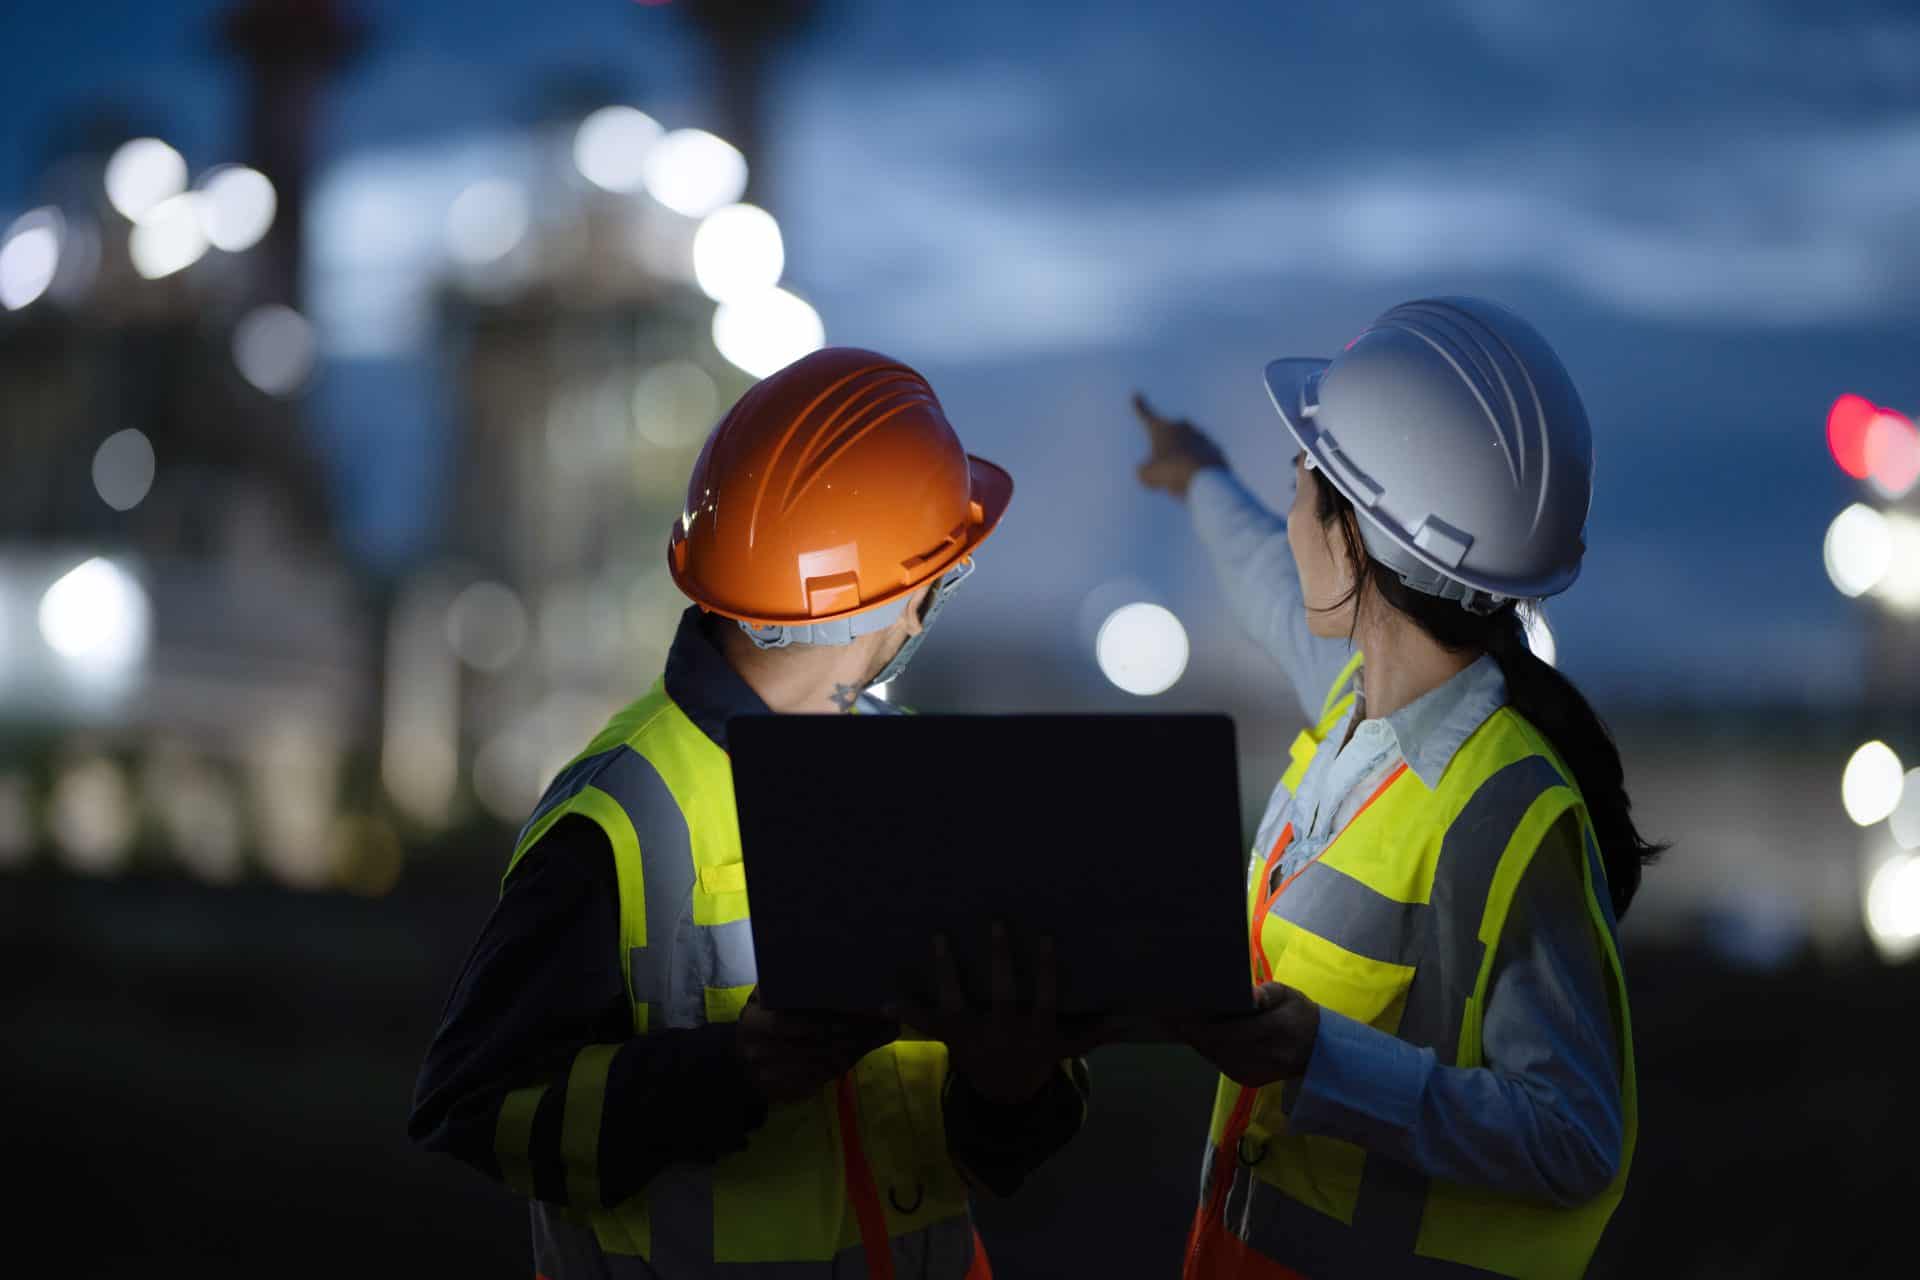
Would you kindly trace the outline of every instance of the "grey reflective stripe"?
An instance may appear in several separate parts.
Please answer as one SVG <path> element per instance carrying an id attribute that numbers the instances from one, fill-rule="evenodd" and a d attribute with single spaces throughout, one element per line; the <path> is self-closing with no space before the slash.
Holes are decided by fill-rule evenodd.
<path id="1" fill-rule="evenodd" d="M 515 848 L 526 838 L 527 833 L 555 808 L 576 795 L 589 783 L 595 772 L 621 751 L 631 751 L 623 745 L 584 757 L 565 768 L 549 785 L 535 809 L 516 837 Z"/>
<path id="2" fill-rule="evenodd" d="M 588 782 L 616 800 L 633 826 L 640 852 L 647 945 L 633 949 L 628 959 L 635 1000 L 659 1007 L 666 1005 L 676 987 L 676 938 L 680 919 L 689 909 L 695 874 L 688 825 L 678 803 L 652 763 L 630 747 L 615 748 Z"/>
<path id="3" fill-rule="evenodd" d="M 1400 902 L 1384 895 L 1337 868 L 1320 861 L 1310 864 L 1275 902 L 1273 913 L 1358 955 L 1381 962 L 1406 965 L 1415 965 L 1426 939 L 1431 911 L 1429 904 Z"/>
<path id="4" fill-rule="evenodd" d="M 1566 780 L 1544 756 L 1530 756 L 1501 768 L 1482 784 L 1450 826 L 1444 838 L 1432 886 L 1425 947 L 1417 964 L 1398 1031 L 1400 1038 L 1434 1049 L 1442 1064 L 1455 1065 L 1466 1004 L 1476 984 L 1485 949 L 1477 935 L 1494 876 L 1516 826 L 1537 798 Z"/>
<path id="5" fill-rule="evenodd" d="M 1486 948 L 1477 936 L 1492 882 L 1517 825 L 1538 797 L 1565 780 L 1545 757 L 1532 756 L 1506 766 L 1485 781 L 1460 812 L 1443 839 L 1431 894 L 1431 906 L 1416 937 L 1418 959 L 1398 1031 L 1399 1038 L 1433 1049 L 1442 1064 L 1455 1064 L 1468 1000 L 1477 981 Z M 1353 1232 L 1394 1255 L 1410 1256 L 1417 1240 L 1431 1181 L 1420 1171 L 1381 1155 L 1368 1153 L 1353 1215 Z"/>
<path id="6" fill-rule="evenodd" d="M 1289 1197 L 1260 1179 L 1251 1177 L 1243 1238 L 1255 1251 L 1315 1280 L 1371 1280 L 1384 1276 L 1456 1280 L 1497 1274 L 1458 1263 L 1419 1256 L 1406 1249 L 1397 1249 L 1355 1228 Z"/>
<path id="7" fill-rule="evenodd" d="M 706 976 L 704 985 L 714 987 L 736 987 L 755 982 L 757 973 L 750 919 L 743 918 L 712 926 L 695 926 L 705 932 L 711 949 L 713 964 L 712 972 Z"/>
<path id="8" fill-rule="evenodd" d="M 536 1269 L 550 1280 L 644 1280 L 712 1277 L 716 1280 L 865 1280 L 869 1273 L 864 1247 L 855 1245 L 826 1260 L 762 1262 L 715 1262 L 710 1173 L 677 1166 L 658 1176 L 646 1189 L 651 1227 L 652 1260 L 601 1251 L 592 1229 L 568 1223 L 555 1209 L 536 1201 L 531 1205 Z M 973 1262 L 973 1231 L 969 1217 L 962 1213 L 890 1240 L 895 1275 L 938 1280 L 963 1280 Z"/>

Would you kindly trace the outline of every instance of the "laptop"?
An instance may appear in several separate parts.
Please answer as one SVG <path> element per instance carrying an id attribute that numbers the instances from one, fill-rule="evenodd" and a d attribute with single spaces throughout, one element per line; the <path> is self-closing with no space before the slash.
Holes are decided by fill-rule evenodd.
<path id="1" fill-rule="evenodd" d="M 1245 868 L 1233 723 L 1221 714 L 936 715 L 844 716 L 766 714 L 733 718 L 728 733 L 761 999 L 770 1008 L 876 1012 L 899 1000 L 933 1004 L 932 936 L 946 931 L 967 994 L 984 1007 L 989 989 L 990 923 L 1005 920 L 1013 943 L 1017 990 L 1030 993 L 1033 940 L 1044 931 L 1054 938 L 1062 1015 L 1244 1012 L 1251 1006 L 1245 915 Z"/>

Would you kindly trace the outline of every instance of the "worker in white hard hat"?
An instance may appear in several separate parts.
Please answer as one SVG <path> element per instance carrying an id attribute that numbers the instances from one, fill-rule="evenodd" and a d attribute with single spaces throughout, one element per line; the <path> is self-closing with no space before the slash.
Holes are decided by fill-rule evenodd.
<path id="1" fill-rule="evenodd" d="M 1181 1023 L 1175 1031 L 1221 1071 L 1185 1273 L 1190 1278 L 1475 1275 L 1566 1277 L 1582 1275 L 1624 1188 L 1637 1134 L 1634 1054 L 1616 926 L 1657 848 L 1634 828 L 1617 748 L 1581 693 L 1529 647 L 1525 629 L 1540 601 L 1571 586 L 1581 566 L 1594 456 L 1588 420 L 1570 377 L 1542 335 L 1507 309 L 1473 298 L 1439 298 L 1393 307 L 1331 359 L 1281 359 L 1266 367 L 1267 390 L 1297 448 L 1289 514 L 1272 514 L 1242 486 L 1206 434 L 1134 400 L 1151 442 L 1141 482 L 1184 500 L 1236 614 L 1294 685 L 1308 717 L 1254 840 L 1249 877 L 1249 959 L 1255 995 L 1248 1016 Z"/>

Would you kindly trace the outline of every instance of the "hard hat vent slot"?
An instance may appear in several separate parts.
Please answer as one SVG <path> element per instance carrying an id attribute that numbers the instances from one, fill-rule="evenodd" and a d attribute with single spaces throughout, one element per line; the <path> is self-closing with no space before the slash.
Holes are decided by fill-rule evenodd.
<path id="1" fill-rule="evenodd" d="M 1428 515 L 1412 538 L 1415 546 L 1449 569 L 1459 568 L 1473 542 L 1472 536 L 1450 526 L 1436 517 Z"/>
<path id="2" fill-rule="evenodd" d="M 805 580 L 804 587 L 810 614 L 815 617 L 855 608 L 860 604 L 860 597 L 857 573 L 851 571 L 831 575 L 810 577 Z"/>
<path id="3" fill-rule="evenodd" d="M 921 569 L 930 562 L 945 555 L 949 549 L 963 540 L 968 526 L 965 521 L 954 527 L 939 543 L 927 550 L 901 562 L 902 585 L 912 584 L 921 575 Z M 980 510 L 979 504 L 973 502 L 971 514 Z"/>

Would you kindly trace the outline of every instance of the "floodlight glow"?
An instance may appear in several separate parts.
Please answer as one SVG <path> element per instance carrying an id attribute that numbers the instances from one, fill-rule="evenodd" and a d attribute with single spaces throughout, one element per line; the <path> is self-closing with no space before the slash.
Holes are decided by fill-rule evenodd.
<path id="1" fill-rule="evenodd" d="M 1177 616 L 1162 606 L 1138 601 L 1115 610 L 1100 627 L 1095 643 L 1096 657 L 1103 674 L 1120 689 L 1139 696 L 1152 696 L 1165 692 L 1179 680 L 1189 661 L 1190 647 L 1187 632 Z"/>

